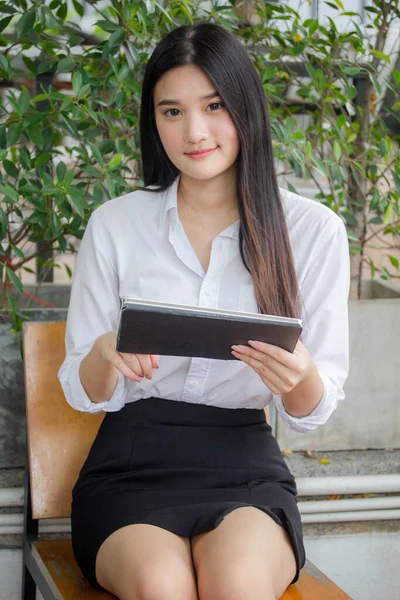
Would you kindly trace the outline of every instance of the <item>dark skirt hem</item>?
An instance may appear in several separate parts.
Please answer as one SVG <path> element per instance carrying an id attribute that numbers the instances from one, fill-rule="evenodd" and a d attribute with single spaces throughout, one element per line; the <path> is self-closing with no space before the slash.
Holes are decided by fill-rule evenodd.
<path id="1" fill-rule="evenodd" d="M 296 535 L 290 520 L 286 519 L 283 521 L 274 513 L 273 509 L 265 506 L 243 503 L 236 503 L 215 516 L 214 525 L 207 525 L 197 530 L 195 535 L 206 533 L 216 528 L 228 514 L 238 508 L 251 506 L 264 512 L 273 519 L 276 523 L 284 528 L 288 535 L 294 553 L 296 564 L 296 573 L 290 585 L 294 584 L 299 578 L 301 569 L 304 565 L 305 560 L 301 560 Z M 145 519 L 128 522 L 114 530 L 115 531 L 125 526 L 136 524 L 147 524 L 159 527 L 177 535 L 190 538 L 195 536 L 190 536 L 187 529 L 183 527 L 180 529 L 174 524 L 163 521 Z M 94 560 L 89 563 L 83 564 L 79 560 L 79 565 L 84 575 L 92 586 L 102 591 L 108 591 L 100 585 L 97 580 L 95 570 L 95 565 L 98 552 L 102 544 L 113 532 L 111 532 L 92 553 Z"/>

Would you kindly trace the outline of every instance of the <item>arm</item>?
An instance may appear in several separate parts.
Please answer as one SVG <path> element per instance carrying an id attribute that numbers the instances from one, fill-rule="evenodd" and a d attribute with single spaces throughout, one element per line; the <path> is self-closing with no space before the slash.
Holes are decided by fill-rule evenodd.
<path id="1" fill-rule="evenodd" d="M 316 249 L 309 268 L 301 285 L 304 327 L 301 340 L 311 356 L 313 366 L 311 376 L 287 394 L 274 397 L 280 417 L 293 428 L 302 432 L 307 432 L 326 422 L 344 396 L 343 386 L 348 375 L 349 359 L 348 318 L 348 300 L 350 281 L 349 251 L 346 230 L 344 224 L 339 222 L 335 230 L 321 242 Z"/>
<path id="2" fill-rule="evenodd" d="M 98 412 L 104 410 L 117 411 L 125 404 L 126 383 L 124 375 L 111 364 L 106 365 L 98 352 L 95 342 L 100 335 L 117 330 L 120 304 L 118 289 L 118 279 L 114 266 L 113 248 L 101 220 L 101 207 L 92 214 L 85 232 L 77 257 L 72 285 L 66 332 L 66 357 L 58 374 L 67 401 L 75 409 L 87 412 Z"/>

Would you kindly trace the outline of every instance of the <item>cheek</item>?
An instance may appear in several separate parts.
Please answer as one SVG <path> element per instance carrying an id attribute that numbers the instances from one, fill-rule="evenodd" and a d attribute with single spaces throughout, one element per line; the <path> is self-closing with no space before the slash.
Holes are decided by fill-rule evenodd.
<path id="1" fill-rule="evenodd" d="M 163 126 L 156 122 L 159 136 L 163 145 L 165 150 L 169 153 L 169 151 L 174 151 L 177 147 L 179 143 L 180 136 L 177 127 L 173 127 Z"/>
<path id="2" fill-rule="evenodd" d="M 220 123 L 218 125 L 218 135 L 220 139 L 228 141 L 232 144 L 233 142 L 237 146 L 239 146 L 239 140 L 236 128 L 231 118 L 228 115 L 225 119 L 221 119 Z"/>

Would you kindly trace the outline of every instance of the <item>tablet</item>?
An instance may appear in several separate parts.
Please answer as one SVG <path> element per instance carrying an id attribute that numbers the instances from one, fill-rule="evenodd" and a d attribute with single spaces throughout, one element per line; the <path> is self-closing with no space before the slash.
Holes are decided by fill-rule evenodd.
<path id="1" fill-rule="evenodd" d="M 117 351 L 125 353 L 152 354 L 185 357 L 198 357 L 225 360 L 237 360 L 231 353 L 231 345 L 248 345 L 248 340 L 261 341 L 278 346 L 292 353 L 302 330 L 302 323 L 301 319 L 204 307 L 165 303 L 149 300 L 130 298 L 124 298 L 121 305 L 117 335 Z"/>

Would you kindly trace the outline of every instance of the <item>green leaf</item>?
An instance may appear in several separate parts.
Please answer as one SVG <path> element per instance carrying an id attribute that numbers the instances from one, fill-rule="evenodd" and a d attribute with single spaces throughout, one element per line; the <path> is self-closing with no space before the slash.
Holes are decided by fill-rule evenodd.
<path id="1" fill-rule="evenodd" d="M 394 170 L 391 171 L 391 172 L 396 188 L 398 194 L 400 195 L 400 178 Z"/>
<path id="2" fill-rule="evenodd" d="M 18 104 L 21 114 L 23 114 L 29 109 L 30 103 L 30 95 L 26 87 L 25 86 L 23 90 L 20 94 L 18 100 Z"/>
<path id="3" fill-rule="evenodd" d="M 8 219 L 6 214 L 0 205 L 0 239 L 4 239 L 5 238 L 7 234 L 8 224 Z"/>
<path id="4" fill-rule="evenodd" d="M 25 65 L 32 74 L 36 75 L 36 66 L 33 60 L 31 60 L 28 56 L 22 55 L 21 57 Z"/>
<path id="5" fill-rule="evenodd" d="M 312 157 L 312 160 L 316 166 L 317 170 L 324 176 L 326 177 L 327 175 L 327 170 L 325 165 L 318 158 L 314 157 Z"/>
<path id="6" fill-rule="evenodd" d="M 9 24 L 13 17 L 14 16 L 11 16 L 3 18 L 0 21 L 0 32 L 2 32 Z"/>
<path id="7" fill-rule="evenodd" d="M 0 53 L 0 74 L 2 75 L 4 79 L 8 79 L 10 76 L 10 71 L 11 69 L 10 64 L 8 58 L 2 53 Z"/>
<path id="8" fill-rule="evenodd" d="M 123 157 L 122 154 L 116 154 L 111 160 L 109 163 L 108 168 L 111 169 L 116 167 L 120 165 L 121 162 Z"/>
<path id="9" fill-rule="evenodd" d="M 23 293 L 23 286 L 21 281 L 20 278 L 16 275 L 14 271 L 7 266 L 6 267 L 7 274 L 11 283 L 22 293 Z"/>
<path id="10" fill-rule="evenodd" d="M 11 15 L 15 15 L 17 12 L 17 10 L 13 7 L 9 5 L 3 4 L 1 5 L 0 6 L 0 13 L 10 14 Z"/>
<path id="11" fill-rule="evenodd" d="M 342 153 L 342 149 L 340 145 L 337 140 L 334 140 L 333 146 L 333 150 L 336 161 L 337 161 L 338 163 Z"/>
<path id="12" fill-rule="evenodd" d="M 370 211 L 374 211 L 377 207 L 379 203 L 380 197 L 378 190 L 375 188 L 374 188 L 370 205 Z"/>
<path id="13" fill-rule="evenodd" d="M 26 131 L 31 140 L 41 149 L 43 149 L 44 143 L 44 137 L 43 132 L 41 128 L 36 126 L 32 126 L 34 127 L 29 127 Z"/>
<path id="14" fill-rule="evenodd" d="M 109 22 L 111 21 L 100 20 L 93 25 L 99 27 L 105 31 L 112 33 L 121 29 L 120 25 L 115 23 Z"/>
<path id="15" fill-rule="evenodd" d="M 83 77 L 81 71 L 77 71 L 73 74 L 72 79 L 72 86 L 75 93 L 75 94 L 79 94 L 78 93 L 82 87 L 83 83 Z"/>
<path id="16" fill-rule="evenodd" d="M 350 99 L 354 99 L 357 95 L 357 89 L 354 85 L 350 85 L 349 87 L 348 85 L 347 92 L 348 96 Z"/>
<path id="17" fill-rule="evenodd" d="M 352 76 L 357 74 L 359 73 L 361 69 L 358 67 L 354 66 L 352 67 L 343 67 L 342 70 L 344 73 Z"/>
<path id="18" fill-rule="evenodd" d="M 393 208 L 392 204 L 388 204 L 388 205 L 386 208 L 383 221 L 383 224 L 388 224 L 392 222 L 393 218 Z"/>
<path id="19" fill-rule="evenodd" d="M 14 145 L 18 142 L 20 134 L 22 127 L 20 123 L 16 124 L 14 124 L 9 127 L 6 134 L 7 142 L 7 146 L 9 147 Z"/>
<path id="20" fill-rule="evenodd" d="M 31 9 L 22 16 L 19 20 L 16 27 L 16 33 L 19 38 L 23 37 L 29 32 L 33 29 L 36 19 L 36 11 L 33 9 Z"/>
<path id="21" fill-rule="evenodd" d="M 7 174 L 11 177 L 15 179 L 19 178 L 18 177 L 19 172 L 13 162 L 7 159 L 3 159 L 3 166 Z"/>
<path id="22" fill-rule="evenodd" d="M 69 266 L 65 263 L 64 262 L 64 266 L 69 278 L 72 279 L 72 272 Z"/>
<path id="23" fill-rule="evenodd" d="M 395 257 L 391 255 L 388 255 L 388 257 L 392 265 L 397 269 L 399 268 L 399 260 Z"/>
<path id="24" fill-rule="evenodd" d="M 75 59 L 69 56 L 69 57 L 64 58 L 59 61 L 57 67 L 57 73 L 64 72 L 70 72 L 74 69 L 75 65 Z"/>
<path id="25" fill-rule="evenodd" d="M 81 99 L 82 99 L 90 94 L 91 90 L 91 88 L 90 84 L 86 83 L 88 84 L 84 84 L 80 89 L 78 93 L 78 98 Z"/>
<path id="26" fill-rule="evenodd" d="M 393 73 L 394 78 L 397 84 L 400 85 L 400 71 L 396 70 L 394 70 Z"/>
<path id="27" fill-rule="evenodd" d="M 85 13 L 84 8 L 77 0 L 72 0 L 73 4 L 74 7 L 77 13 L 80 17 L 83 17 Z"/>
<path id="28" fill-rule="evenodd" d="M 372 259 L 370 257 L 369 262 L 369 264 L 371 272 L 371 278 L 374 278 L 375 272 L 375 265 Z"/>
<path id="29" fill-rule="evenodd" d="M 12 244 L 10 244 L 11 247 L 14 252 L 19 258 L 23 259 L 25 258 L 25 254 L 24 253 L 21 249 L 16 246 Z"/>
<path id="30" fill-rule="evenodd" d="M 380 58 L 390 65 L 391 62 L 390 57 L 382 52 L 374 49 L 373 48 L 372 52 L 374 55 Z"/>
<path id="31" fill-rule="evenodd" d="M 99 165 L 103 166 L 104 162 L 103 159 L 101 152 L 98 147 L 94 144 L 93 143 L 89 143 L 90 149 L 91 147 L 92 154 L 98 163 Z"/>
<path id="32" fill-rule="evenodd" d="M 63 181 L 66 173 L 67 168 L 64 162 L 61 160 L 57 165 L 56 169 L 56 173 L 58 181 L 61 182 Z"/>
<path id="33" fill-rule="evenodd" d="M 35 168 L 47 163 L 51 160 L 51 154 L 48 152 L 44 153 L 41 153 L 36 159 L 34 164 Z"/>
<path id="34" fill-rule="evenodd" d="M 46 60 L 40 63 L 37 68 L 37 73 L 40 74 L 50 71 L 52 64 L 51 62 Z"/>
<path id="35" fill-rule="evenodd" d="M 347 121 L 345 116 L 344 114 L 340 114 L 336 122 L 338 127 L 340 128 L 345 126 Z"/>
<path id="36" fill-rule="evenodd" d="M 373 83 L 374 87 L 378 94 L 379 95 L 381 95 L 382 91 L 382 88 L 380 83 L 376 77 L 374 75 L 370 74 L 369 76 L 372 83 Z"/>
<path id="37" fill-rule="evenodd" d="M 379 149 L 380 153 L 380 156 L 383 157 L 388 153 L 388 146 L 387 142 L 385 138 L 381 138 L 380 143 Z"/>
<path id="38" fill-rule="evenodd" d="M 124 30 L 123 29 L 119 29 L 112 34 L 109 39 L 108 42 L 110 48 L 116 48 L 121 46 L 121 45 L 125 40 L 126 35 Z"/>

